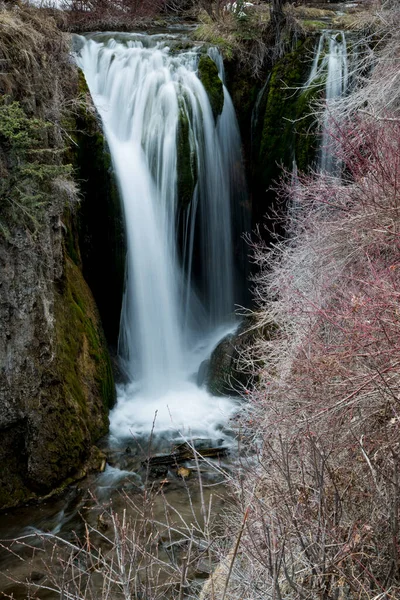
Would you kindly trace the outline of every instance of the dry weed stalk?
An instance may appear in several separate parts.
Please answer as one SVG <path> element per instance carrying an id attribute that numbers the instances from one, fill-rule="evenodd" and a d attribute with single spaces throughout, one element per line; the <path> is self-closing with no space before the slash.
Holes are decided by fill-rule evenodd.
<path id="1" fill-rule="evenodd" d="M 133 496 L 123 495 L 124 508 L 121 513 L 113 509 L 111 503 L 101 506 L 93 495 L 84 505 L 90 505 L 98 516 L 96 526 L 84 520 L 84 535 L 76 535 L 71 539 L 71 531 L 67 538 L 50 532 L 33 532 L 11 540 L 0 540 L 0 548 L 6 549 L 22 562 L 31 561 L 30 571 L 37 573 L 35 578 L 22 582 L 9 574 L 10 583 L 24 587 L 29 597 L 36 597 L 45 592 L 50 592 L 65 600 L 115 600 L 120 597 L 126 600 L 194 599 L 198 597 L 200 584 L 196 579 L 196 573 L 212 572 L 216 561 L 214 548 L 220 536 L 213 511 L 215 494 L 205 494 L 207 485 L 202 479 L 201 470 L 204 463 L 213 466 L 212 462 L 200 456 L 195 448 L 191 445 L 195 458 L 201 510 L 196 509 L 191 490 L 184 478 L 182 482 L 187 495 L 187 511 L 183 513 L 169 501 L 166 488 L 168 481 L 150 481 L 148 471 L 143 494 Z M 227 477 L 225 471 L 216 467 L 222 479 Z M 162 507 L 163 518 L 157 505 Z M 37 578 L 38 568 L 42 576 Z"/>

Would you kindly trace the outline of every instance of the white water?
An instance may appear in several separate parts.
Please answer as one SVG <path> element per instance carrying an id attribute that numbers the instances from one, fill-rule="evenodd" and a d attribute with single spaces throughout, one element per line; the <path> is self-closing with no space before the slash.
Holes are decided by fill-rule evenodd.
<path id="1" fill-rule="evenodd" d="M 347 92 L 349 79 L 348 66 L 348 55 L 345 34 L 341 32 L 331 32 L 327 31 L 322 33 L 314 59 L 310 76 L 306 84 L 306 88 L 313 86 L 320 86 L 324 80 L 326 104 L 318 166 L 319 170 L 335 176 L 340 172 L 340 165 L 333 155 L 332 148 L 334 141 L 334 132 L 337 125 L 337 116 L 333 118 L 334 113 L 333 109 L 335 101 L 341 98 Z"/>
<path id="2" fill-rule="evenodd" d="M 232 400 L 213 398 L 193 382 L 199 366 L 222 336 L 234 327 L 232 316 L 235 304 L 231 202 L 239 180 L 243 180 L 240 139 L 233 105 L 225 88 L 223 113 L 215 124 L 207 94 L 196 73 L 199 56 L 196 50 L 173 55 L 160 36 L 117 34 L 116 39 L 97 34 L 79 38 L 80 48 L 77 59 L 83 71 L 96 106 L 101 116 L 123 203 L 127 236 L 127 269 L 120 330 L 119 353 L 130 382 L 119 388 L 117 405 L 111 414 L 111 432 L 118 437 L 150 430 L 157 410 L 156 430 L 173 429 L 193 433 L 210 433 L 229 417 L 233 409 Z M 198 181 L 190 207 L 186 211 L 177 205 L 177 133 L 182 113 L 189 122 L 191 158 L 198 174 Z M 179 216 L 184 225 L 182 259 L 178 250 L 176 224 Z"/>

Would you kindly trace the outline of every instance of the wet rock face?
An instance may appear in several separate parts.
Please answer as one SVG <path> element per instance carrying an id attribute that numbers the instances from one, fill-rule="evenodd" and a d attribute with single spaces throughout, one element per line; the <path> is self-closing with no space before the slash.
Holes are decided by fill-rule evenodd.
<path id="1" fill-rule="evenodd" d="M 208 374 L 206 378 L 208 388 L 211 393 L 217 395 L 228 395 L 235 391 L 234 379 L 236 368 L 235 361 L 236 357 L 235 340 L 235 336 L 231 334 L 223 339 L 215 349 L 212 354 L 208 367 Z"/>
<path id="2" fill-rule="evenodd" d="M 53 18 L 22 5 L 1 9 L 1 33 L 8 71 L 7 90 L 3 89 L 0 116 L 0 391 L 0 510 L 52 492 L 77 476 L 94 443 L 108 428 L 108 409 L 114 398 L 114 388 L 109 356 L 95 302 L 82 274 L 76 212 L 78 205 L 77 183 L 72 178 L 71 158 L 65 148 L 72 135 L 64 136 L 65 131 L 77 131 L 76 114 L 66 108 L 76 104 L 79 91 L 77 69 L 71 64 L 69 39 L 59 31 Z M 29 57 L 26 65 L 21 57 Z"/>
<path id="3" fill-rule="evenodd" d="M 53 350 L 52 338 L 49 332 L 53 310 L 54 298 L 51 281 L 61 275 L 61 229 L 52 221 L 43 233 L 43 250 L 40 254 L 30 235 L 22 230 L 16 233 L 9 242 L 0 241 L 0 284 L 1 294 L 0 317 L 0 329 L 2 333 L 0 340 L 0 434 L 2 442 L 0 453 L 2 468 L 0 472 L 0 506 L 9 504 L 24 498 L 23 482 L 28 478 L 28 466 L 27 443 L 31 426 L 29 421 L 27 408 L 31 400 L 38 397 L 41 384 L 41 373 L 51 358 Z"/>
<path id="4" fill-rule="evenodd" d="M 63 249 L 64 230 L 60 217 L 51 217 L 35 241 L 27 231 L 18 231 L 9 241 L 0 240 L 0 329 L 3 333 L 0 339 L 0 463 L 0 508 L 15 505 L 38 495 L 46 494 L 72 476 L 86 458 L 94 441 L 106 432 L 108 427 L 107 406 L 113 399 L 113 381 L 104 339 L 93 299 L 80 271 L 70 260 Z"/>
<path id="5" fill-rule="evenodd" d="M 197 181 L 197 164 L 195 154 L 191 147 L 189 136 L 189 123 L 188 118 L 182 106 L 181 108 L 177 136 L 177 141 L 178 153 L 177 158 L 178 162 L 177 167 L 177 173 L 178 179 L 177 183 L 178 191 L 178 201 L 181 208 L 186 209 L 192 200 Z"/>
<path id="6" fill-rule="evenodd" d="M 257 383 L 256 370 L 247 365 L 245 358 L 249 356 L 249 350 L 254 349 L 255 341 L 261 339 L 269 340 L 274 337 L 277 327 L 273 322 L 263 325 L 258 324 L 257 314 L 254 313 L 243 320 L 236 332 L 223 338 L 214 350 L 209 360 L 204 362 L 200 367 L 198 377 L 200 385 L 206 385 L 211 393 L 218 396 L 226 395 L 235 396 L 242 396 Z"/>
<path id="7" fill-rule="evenodd" d="M 75 257 L 71 251 L 71 257 L 77 265 L 82 264 L 83 274 L 95 298 L 101 317 L 108 344 L 113 348 L 117 348 L 124 283 L 126 247 L 124 220 L 117 186 L 113 171 L 110 154 L 103 134 L 100 117 L 97 113 L 92 101 L 83 73 L 79 70 L 78 75 L 79 109 L 74 121 L 70 125 L 70 135 L 74 142 L 70 148 L 70 160 L 74 166 L 83 200 L 80 205 L 78 219 L 79 257 Z"/>
<path id="8" fill-rule="evenodd" d="M 203 371 L 202 376 L 210 392 L 215 395 L 242 395 L 250 384 L 251 375 L 245 372 L 241 364 L 241 356 L 254 337 L 254 330 L 249 330 L 250 322 L 245 320 L 238 329 L 236 333 L 227 335 L 217 346 L 214 350 L 207 364 L 202 367 Z"/>

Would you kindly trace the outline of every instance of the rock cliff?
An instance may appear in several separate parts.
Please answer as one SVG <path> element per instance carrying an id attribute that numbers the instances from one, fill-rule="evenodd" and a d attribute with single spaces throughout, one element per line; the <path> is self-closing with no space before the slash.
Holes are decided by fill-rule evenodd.
<path id="1" fill-rule="evenodd" d="M 2 177 L 0 188 L 0 478 L 0 510 L 49 493 L 77 476 L 93 445 L 108 429 L 108 408 L 114 400 L 114 388 L 109 356 L 96 305 L 82 274 L 76 228 L 76 214 L 79 204 L 71 165 L 67 164 L 63 123 L 77 94 L 77 72 L 69 57 L 69 40 L 60 33 L 52 17 L 22 6 L 0 10 L 0 58 L 4 67 L 0 80 L 0 169 Z"/>

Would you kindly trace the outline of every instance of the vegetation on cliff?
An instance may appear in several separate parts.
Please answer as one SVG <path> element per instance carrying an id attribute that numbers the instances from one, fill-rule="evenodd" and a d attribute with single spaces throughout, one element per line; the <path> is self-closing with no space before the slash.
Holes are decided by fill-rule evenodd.
<path id="1" fill-rule="evenodd" d="M 0 105 L 0 171 L 1 175 L 0 194 L 0 227 L 3 235 L 10 235 L 10 228 L 24 224 L 34 230 L 39 227 L 56 196 L 56 188 L 70 189 L 71 199 L 74 195 L 74 187 L 70 177 L 70 167 L 64 163 L 62 137 L 59 125 L 63 100 L 69 93 L 73 71 L 68 62 L 65 43 L 52 19 L 39 18 L 37 12 L 21 5 L 9 10 L 1 9 L 0 16 L 1 35 L 0 40 L 0 59 L 3 67 L 0 76 L 0 91 L 2 95 Z M 64 68 L 64 78 L 59 81 L 54 79 L 53 70 Z"/>
<path id="2" fill-rule="evenodd" d="M 310 57 L 312 53 L 314 41 L 311 37 L 303 41 L 299 41 L 294 49 L 286 54 L 274 64 L 271 70 L 264 94 L 263 115 L 260 125 L 260 133 L 255 143 L 258 148 L 258 155 L 255 159 L 254 170 L 265 189 L 281 175 L 282 167 L 291 168 L 295 159 L 300 170 L 305 170 L 312 165 L 316 150 L 317 142 L 312 131 L 316 124 L 315 118 L 312 114 L 312 102 L 321 95 L 319 88 L 303 89 L 310 71 Z"/>

